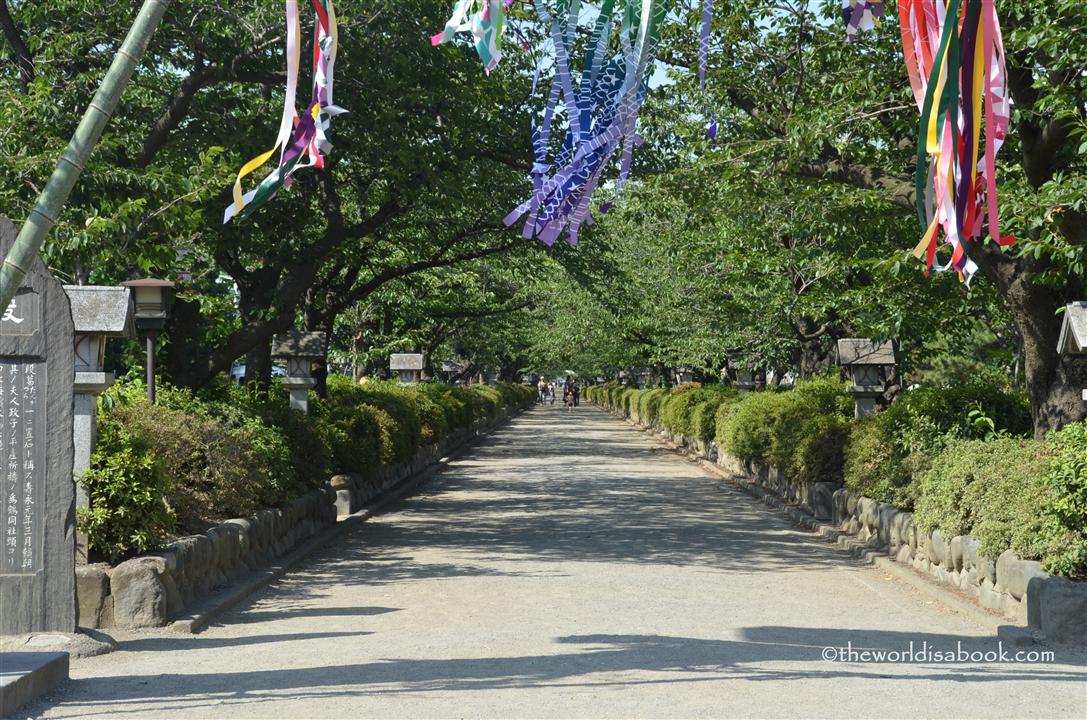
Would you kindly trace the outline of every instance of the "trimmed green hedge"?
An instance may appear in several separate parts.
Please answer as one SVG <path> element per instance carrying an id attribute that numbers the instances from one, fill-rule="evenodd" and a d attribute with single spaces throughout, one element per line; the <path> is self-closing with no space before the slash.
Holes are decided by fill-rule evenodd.
<path id="1" fill-rule="evenodd" d="M 703 385 L 699 383 L 690 383 L 670 389 L 652 389 L 640 390 L 611 383 L 588 387 L 583 390 L 587 399 L 623 414 L 641 424 L 661 427 L 675 434 L 681 434 L 708 443 L 715 438 L 719 408 L 735 400 L 739 396 L 733 389 L 720 385 Z"/>
<path id="2" fill-rule="evenodd" d="M 999 433 L 1026 435 L 1032 432 L 1029 406 L 1023 393 L 1007 389 L 992 380 L 981 379 L 972 383 L 950 387 L 925 387 L 906 392 L 887 409 L 857 423 L 846 451 L 844 478 L 846 485 L 856 493 L 911 511 L 917 499 L 918 480 L 951 439 L 980 439 Z"/>
<path id="3" fill-rule="evenodd" d="M 224 519 L 252 514 L 261 507 L 280 506 L 311 489 L 322 486 L 335 472 L 369 472 L 382 465 L 409 461 L 420 448 L 438 442 L 449 432 L 469 427 L 478 419 L 495 415 L 502 407 L 526 404 L 536 395 L 532 387 L 510 384 L 458 387 L 430 383 L 406 387 L 388 381 L 358 385 L 345 378 L 330 378 L 328 398 L 312 401 L 310 416 L 290 409 L 286 394 L 276 387 L 268 392 L 251 392 L 223 382 L 195 394 L 160 384 L 156 405 L 148 404 L 142 383 L 118 384 L 101 399 L 98 421 L 99 442 L 83 481 L 90 498 L 91 510 L 81 509 L 77 523 L 88 535 L 92 551 L 113 563 L 155 548 L 177 532 L 198 532 Z"/>
<path id="4" fill-rule="evenodd" d="M 852 414 L 852 400 L 846 392 L 846 385 L 834 377 L 799 382 L 794 391 L 750 393 L 732 405 L 725 416 L 718 420 L 717 439 L 719 447 L 742 460 L 767 463 L 775 466 L 794 482 L 802 482 L 819 480 L 840 481 L 844 446 L 849 434 L 849 419 Z"/>

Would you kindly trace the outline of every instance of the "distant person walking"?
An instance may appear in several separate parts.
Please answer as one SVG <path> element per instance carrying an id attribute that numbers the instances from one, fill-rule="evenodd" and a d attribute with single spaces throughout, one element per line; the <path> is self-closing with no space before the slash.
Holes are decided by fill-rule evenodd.
<path id="1" fill-rule="evenodd" d="M 544 376 L 540 376 L 539 380 L 537 384 L 538 398 L 537 397 L 538 403 L 542 404 L 544 402 L 547 389 L 547 384 L 545 380 Z"/>
<path id="2" fill-rule="evenodd" d="M 580 399 L 580 388 L 576 381 L 574 381 L 572 389 L 573 397 L 574 407 L 578 407 Z"/>
<path id="3" fill-rule="evenodd" d="M 564 404 L 568 412 L 574 411 L 575 403 L 574 387 L 572 383 L 567 382 L 564 387 Z"/>
<path id="4" fill-rule="evenodd" d="M 547 394 L 548 400 L 551 405 L 554 405 L 556 398 L 556 388 L 554 382 L 549 382 L 547 386 Z"/>

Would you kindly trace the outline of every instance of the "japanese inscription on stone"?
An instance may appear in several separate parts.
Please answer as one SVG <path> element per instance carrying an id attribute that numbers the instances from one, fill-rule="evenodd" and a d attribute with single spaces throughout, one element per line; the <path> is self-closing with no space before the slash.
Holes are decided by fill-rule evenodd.
<path id="1" fill-rule="evenodd" d="M 75 347 L 71 307 L 62 285 L 49 272 L 39 257 L 29 267 L 12 303 L 0 306 L 0 636 L 44 632 L 72 633 L 76 627 L 75 584 L 75 497 L 73 480 Z M 13 223 L 0 216 L 0 256 L 6 256 L 18 235 Z"/>
<path id="2" fill-rule="evenodd" d="M 44 497 L 43 476 L 45 469 L 45 399 L 46 364 L 28 359 L 7 362 L 0 369 L 0 411 L 2 419 L 0 434 L 0 461 L 3 467 L 0 509 L 0 573 L 10 574 L 35 573 L 42 567 L 43 530 L 38 507 Z M 41 317 L 37 293 L 24 291 L 13 300 L 0 319 L 0 327 L 5 335 L 33 335 L 40 327 Z"/>

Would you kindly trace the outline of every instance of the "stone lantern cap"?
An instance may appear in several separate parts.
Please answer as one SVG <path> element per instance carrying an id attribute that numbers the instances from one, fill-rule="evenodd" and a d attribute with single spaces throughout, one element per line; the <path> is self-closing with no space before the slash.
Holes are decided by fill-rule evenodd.
<path id="1" fill-rule="evenodd" d="M 1087 355 L 1087 301 L 1080 301 L 1066 306 L 1058 347 L 1058 352 L 1069 355 Z"/>
<path id="2" fill-rule="evenodd" d="M 272 343 L 271 354 L 273 358 L 294 358 L 319 359 L 325 357 L 326 334 L 322 332 L 292 331 L 275 336 Z"/>
<path id="3" fill-rule="evenodd" d="M 857 338 L 847 338 L 838 340 L 837 346 L 840 366 L 861 365 L 892 366 L 896 364 L 893 346 L 891 342 L 876 343 L 869 339 Z"/>
<path id="4" fill-rule="evenodd" d="M 76 334 L 95 334 L 111 337 L 131 337 L 135 335 L 133 306 L 130 289 L 123 287 L 101 286 L 79 286 L 65 285 L 64 289 L 69 299 L 74 326 Z"/>
<path id="5" fill-rule="evenodd" d="M 854 384 L 846 390 L 858 397 L 875 397 L 886 391 L 887 369 L 896 365 L 894 350 L 892 342 L 876 343 L 869 339 L 857 338 L 846 338 L 838 341 L 837 345 L 839 364 L 848 369 Z"/>
<path id="6" fill-rule="evenodd" d="M 422 354 L 390 354 L 390 369 L 396 371 L 402 370 L 407 371 L 423 371 L 424 362 Z"/>

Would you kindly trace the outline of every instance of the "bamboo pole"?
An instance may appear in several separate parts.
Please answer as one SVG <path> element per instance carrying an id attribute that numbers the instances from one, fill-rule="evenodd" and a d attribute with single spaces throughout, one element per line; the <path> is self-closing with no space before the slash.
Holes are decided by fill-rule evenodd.
<path id="1" fill-rule="evenodd" d="M 165 13 L 170 0 L 145 0 L 136 19 L 63 154 L 0 268 L 0 309 L 8 307 L 70 195 L 92 151 L 97 143 L 136 67 L 146 50 Z"/>

